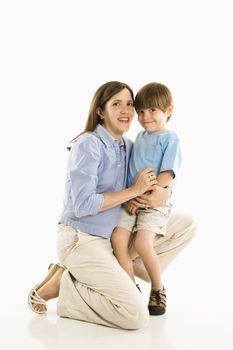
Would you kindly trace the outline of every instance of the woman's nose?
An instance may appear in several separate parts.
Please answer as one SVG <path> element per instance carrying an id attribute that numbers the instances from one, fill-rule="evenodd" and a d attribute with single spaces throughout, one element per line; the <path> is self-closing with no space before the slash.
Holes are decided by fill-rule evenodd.
<path id="1" fill-rule="evenodd" d="M 121 111 L 122 114 L 128 113 L 130 111 L 130 107 L 128 106 L 122 106 Z"/>

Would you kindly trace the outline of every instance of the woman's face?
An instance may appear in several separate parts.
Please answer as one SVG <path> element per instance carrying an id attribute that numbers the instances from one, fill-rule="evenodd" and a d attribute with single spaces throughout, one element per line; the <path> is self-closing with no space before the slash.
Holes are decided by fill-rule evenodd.
<path id="1" fill-rule="evenodd" d="M 103 118 L 103 125 L 108 131 L 115 139 L 121 139 L 124 132 L 128 131 L 134 115 L 134 109 L 132 97 L 130 91 L 125 88 L 123 90 L 113 96 L 106 104 L 104 109 L 100 113 Z"/>

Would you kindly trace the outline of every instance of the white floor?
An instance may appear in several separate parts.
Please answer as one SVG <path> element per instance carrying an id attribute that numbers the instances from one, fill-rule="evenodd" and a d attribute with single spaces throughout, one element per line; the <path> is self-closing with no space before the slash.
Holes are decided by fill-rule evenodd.
<path id="1" fill-rule="evenodd" d="M 167 291 L 167 315 L 156 317 L 151 317 L 149 324 L 146 328 L 136 331 L 124 331 L 57 317 L 55 300 L 48 303 L 48 315 L 37 315 L 32 312 L 27 305 L 27 293 L 33 281 L 28 281 L 27 285 L 21 287 L 18 281 L 15 275 L 15 283 L 10 289 L 6 288 L 0 292 L 5 292 L 5 298 L 1 297 L 0 331 L 0 350 L 41 350 L 45 349 L 52 350 L 111 350 L 127 349 L 142 350 L 233 350 L 233 304 L 232 300 L 233 290 L 229 271 L 218 271 L 211 253 L 206 260 L 201 249 L 198 239 L 178 257 L 164 275 L 164 281 Z M 144 296 L 148 299 L 149 285 L 140 281 L 141 288 Z M 225 264 L 224 257 L 220 260 Z"/>
<path id="2" fill-rule="evenodd" d="M 232 315 L 232 310 L 225 309 L 221 309 L 221 293 L 219 293 L 214 306 L 209 304 L 199 307 L 190 303 L 181 305 L 181 299 L 176 304 L 174 301 L 170 304 L 166 315 L 158 317 L 151 317 L 148 327 L 137 331 L 126 331 L 113 329 L 105 327 L 68 319 L 60 318 L 56 316 L 55 308 L 55 303 L 50 303 L 49 311 L 47 316 L 38 315 L 31 313 L 29 309 L 22 304 L 14 304 L 9 307 L 2 306 L 1 315 L 1 333 L 0 350 L 7 350 L 19 349 L 28 350 L 40 350 L 44 349 L 55 350 L 71 350 L 75 349 L 96 350 L 122 349 L 147 350 L 151 349 L 162 350 L 233 350 L 233 339 L 232 332 L 233 328 Z"/>

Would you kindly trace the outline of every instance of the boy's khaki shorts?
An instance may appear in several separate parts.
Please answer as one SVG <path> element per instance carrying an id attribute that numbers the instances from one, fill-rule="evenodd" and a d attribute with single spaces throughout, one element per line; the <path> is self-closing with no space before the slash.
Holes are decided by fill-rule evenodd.
<path id="1" fill-rule="evenodd" d="M 117 226 L 122 227 L 128 230 L 133 233 L 134 233 L 140 230 L 145 230 L 153 232 L 160 235 L 165 236 L 166 234 L 166 229 L 167 223 L 171 213 L 172 203 L 167 203 L 162 206 L 155 208 L 142 209 L 138 209 L 136 215 L 130 215 L 125 207 L 122 208 L 120 220 Z"/>

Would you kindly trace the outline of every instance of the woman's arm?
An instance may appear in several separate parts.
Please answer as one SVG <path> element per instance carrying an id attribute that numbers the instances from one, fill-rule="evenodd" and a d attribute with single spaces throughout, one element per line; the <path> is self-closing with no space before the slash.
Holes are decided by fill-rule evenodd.
<path id="1" fill-rule="evenodd" d="M 157 182 L 155 178 L 151 181 L 150 175 L 154 173 L 152 168 L 147 168 L 138 174 L 133 185 L 129 188 L 116 192 L 107 192 L 107 187 L 114 188 L 110 183 L 115 179 L 111 179 L 112 173 L 108 172 L 103 174 L 105 183 L 109 183 L 106 187 L 106 191 L 97 192 L 97 188 L 99 181 L 99 167 L 102 161 L 102 155 L 100 148 L 99 141 L 91 135 L 85 135 L 86 136 L 81 138 L 73 146 L 70 156 L 68 166 L 68 186 L 67 188 L 68 194 L 71 198 L 74 209 L 74 213 L 76 217 L 81 217 L 89 215 L 94 215 L 100 211 L 104 211 L 114 207 L 142 194 L 146 191 L 155 189 L 153 187 Z"/>
<path id="2" fill-rule="evenodd" d="M 152 191 L 155 189 L 155 185 L 158 181 L 154 178 L 153 180 L 149 177 L 154 174 L 153 169 L 151 168 L 147 168 L 139 172 L 139 173 L 135 180 L 134 184 L 130 187 L 126 189 L 125 189 L 118 192 L 103 193 L 104 199 L 103 205 L 100 211 L 104 211 L 111 208 L 128 201 L 131 199 L 141 195 L 147 191 Z"/>
<path id="3" fill-rule="evenodd" d="M 155 208 L 161 205 L 167 200 L 171 197 L 172 192 L 175 187 L 176 182 L 175 178 L 168 183 L 169 187 L 165 188 L 158 185 L 154 185 L 155 189 L 152 191 L 146 193 L 131 200 L 127 203 L 127 207 L 130 213 L 134 215 L 135 214 L 137 209 L 140 208 Z"/>

